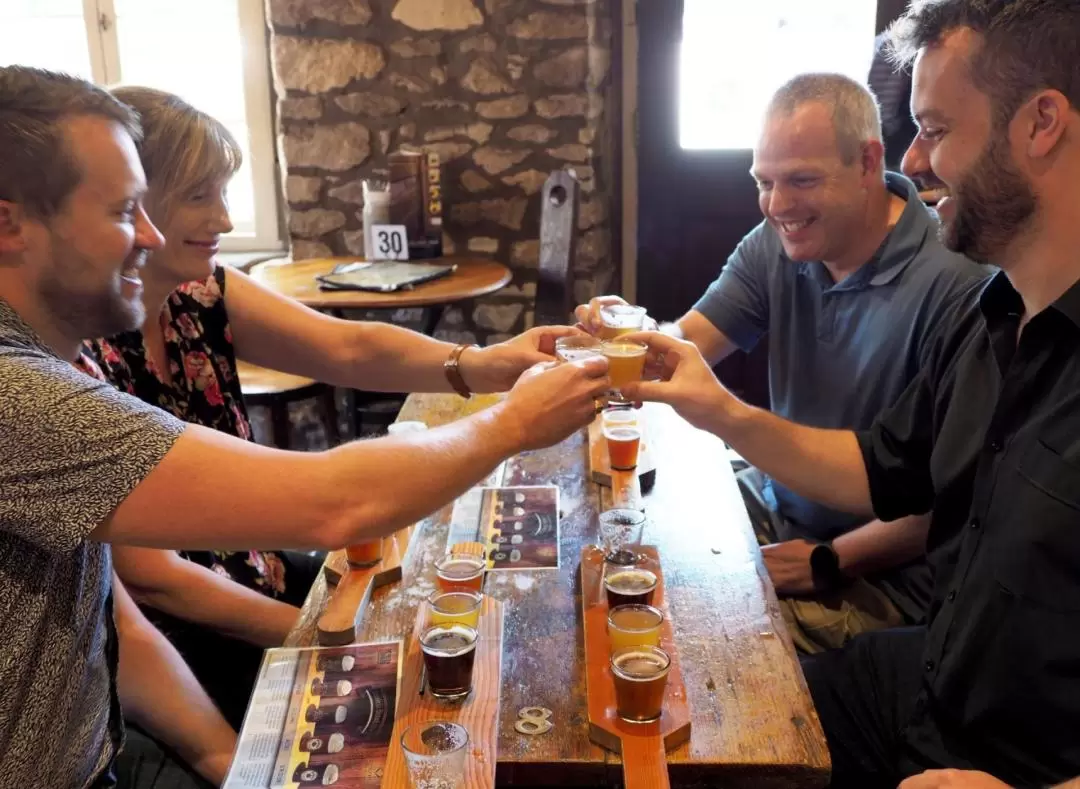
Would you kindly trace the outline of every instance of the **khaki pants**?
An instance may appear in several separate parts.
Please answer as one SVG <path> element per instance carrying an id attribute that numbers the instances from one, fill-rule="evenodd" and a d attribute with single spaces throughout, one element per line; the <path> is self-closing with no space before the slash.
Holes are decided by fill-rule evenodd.
<path id="1" fill-rule="evenodd" d="M 840 588 L 805 597 L 780 598 L 780 607 L 793 641 L 801 652 L 812 654 L 839 647 L 860 633 L 905 625 L 904 619 L 900 611 L 883 591 L 868 581 L 860 578 Z M 771 544 L 791 538 L 784 535 L 790 532 L 782 517 L 768 506 L 763 496 L 764 476 L 755 468 L 751 467 L 737 473 L 737 477 L 759 544 Z"/>

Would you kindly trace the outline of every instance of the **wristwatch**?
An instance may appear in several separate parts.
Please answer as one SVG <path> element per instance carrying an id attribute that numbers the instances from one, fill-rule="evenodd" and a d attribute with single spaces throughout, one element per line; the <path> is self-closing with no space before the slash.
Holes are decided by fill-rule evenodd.
<path id="1" fill-rule="evenodd" d="M 811 575 L 815 589 L 822 590 L 833 588 L 842 585 L 847 579 L 841 570 L 838 555 L 832 546 L 831 542 L 822 542 L 814 547 L 810 555 L 810 560 Z"/>

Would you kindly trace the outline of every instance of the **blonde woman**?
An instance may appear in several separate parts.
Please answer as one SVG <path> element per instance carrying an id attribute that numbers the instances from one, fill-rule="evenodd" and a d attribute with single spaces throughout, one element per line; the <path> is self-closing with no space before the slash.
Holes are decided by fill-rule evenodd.
<path id="1" fill-rule="evenodd" d="M 113 93 L 138 112 L 145 132 L 138 148 L 149 186 L 144 205 L 150 218 L 166 238 L 165 247 L 151 256 L 142 274 L 146 318 L 141 330 L 87 343 L 80 364 L 90 372 L 104 374 L 114 385 L 183 419 L 249 439 L 252 434 L 236 373 L 236 359 L 342 386 L 377 391 L 451 391 L 442 366 L 455 346 L 384 323 L 341 321 L 313 311 L 269 291 L 241 273 L 215 263 L 220 238 L 232 230 L 227 203 L 227 185 L 241 165 L 241 148 L 223 125 L 173 95 L 148 88 L 123 87 Z M 232 724 L 240 725 L 263 646 L 279 645 L 294 622 L 318 564 L 300 565 L 295 554 L 251 551 L 172 551 L 114 546 L 114 560 L 119 577 L 177 645 Z M 555 338 L 573 329 L 550 327 L 533 330 L 505 343 L 467 350 L 460 359 L 465 383 L 476 392 L 507 390 L 528 367 L 551 358 Z M 228 490 L 191 490 L 191 496 L 206 499 L 206 508 L 229 507 Z"/>

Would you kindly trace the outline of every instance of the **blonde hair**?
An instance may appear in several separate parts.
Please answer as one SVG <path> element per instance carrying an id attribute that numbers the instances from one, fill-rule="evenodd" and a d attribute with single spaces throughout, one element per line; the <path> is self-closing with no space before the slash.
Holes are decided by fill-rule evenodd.
<path id="1" fill-rule="evenodd" d="M 111 92 L 116 98 L 136 111 L 142 124 L 143 136 L 137 146 L 149 187 L 147 207 L 152 219 L 164 220 L 177 202 L 182 202 L 214 182 L 232 177 L 242 165 L 242 151 L 236 139 L 224 125 L 209 115 L 193 107 L 174 94 L 146 87 L 116 87 Z"/>

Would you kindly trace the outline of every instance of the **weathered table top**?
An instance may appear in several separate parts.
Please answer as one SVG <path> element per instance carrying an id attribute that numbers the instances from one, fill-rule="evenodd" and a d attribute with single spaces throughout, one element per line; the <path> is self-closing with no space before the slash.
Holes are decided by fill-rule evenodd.
<path id="1" fill-rule="evenodd" d="M 657 462 L 657 484 L 645 498 L 648 521 L 644 541 L 659 547 L 666 579 L 666 590 L 694 723 L 690 742 L 667 755 L 673 786 L 820 787 L 828 782 L 829 761 L 826 743 L 720 440 L 692 428 L 665 406 L 648 406 L 646 428 Z M 584 431 L 556 447 L 519 456 L 507 462 L 503 485 L 554 484 L 560 488 L 561 529 L 560 570 L 491 573 L 484 590 L 507 604 L 498 775 L 498 785 L 615 786 L 622 775 L 618 756 L 592 744 L 588 739 L 578 563 L 581 546 L 597 542 L 596 516 L 611 492 L 587 480 L 587 443 Z M 446 506 L 423 523 L 401 583 L 378 590 L 358 634 L 360 641 L 404 638 L 411 632 L 418 607 L 433 587 L 433 560 L 443 551 L 453 506 Z M 449 395 L 411 395 L 399 418 L 420 419 L 433 426 L 454 420 L 483 404 Z M 555 728 L 545 736 L 527 737 L 512 728 L 519 709 L 534 704 L 552 709 Z M 314 644 L 315 623 L 327 596 L 322 578 L 313 589 L 290 644 Z"/>
<path id="2" fill-rule="evenodd" d="M 316 309 L 367 309 L 417 307 L 448 304 L 478 297 L 495 292 L 509 284 L 513 275 L 506 266 L 493 260 L 478 258 L 448 257 L 430 261 L 415 261 L 457 265 L 456 270 L 447 276 L 417 285 L 413 288 L 387 293 L 357 290 L 320 290 L 316 276 L 330 274 L 335 265 L 357 261 L 356 257 L 298 260 L 276 260 L 257 264 L 250 270 L 250 276 L 279 294 L 295 299 L 307 306 Z"/>

